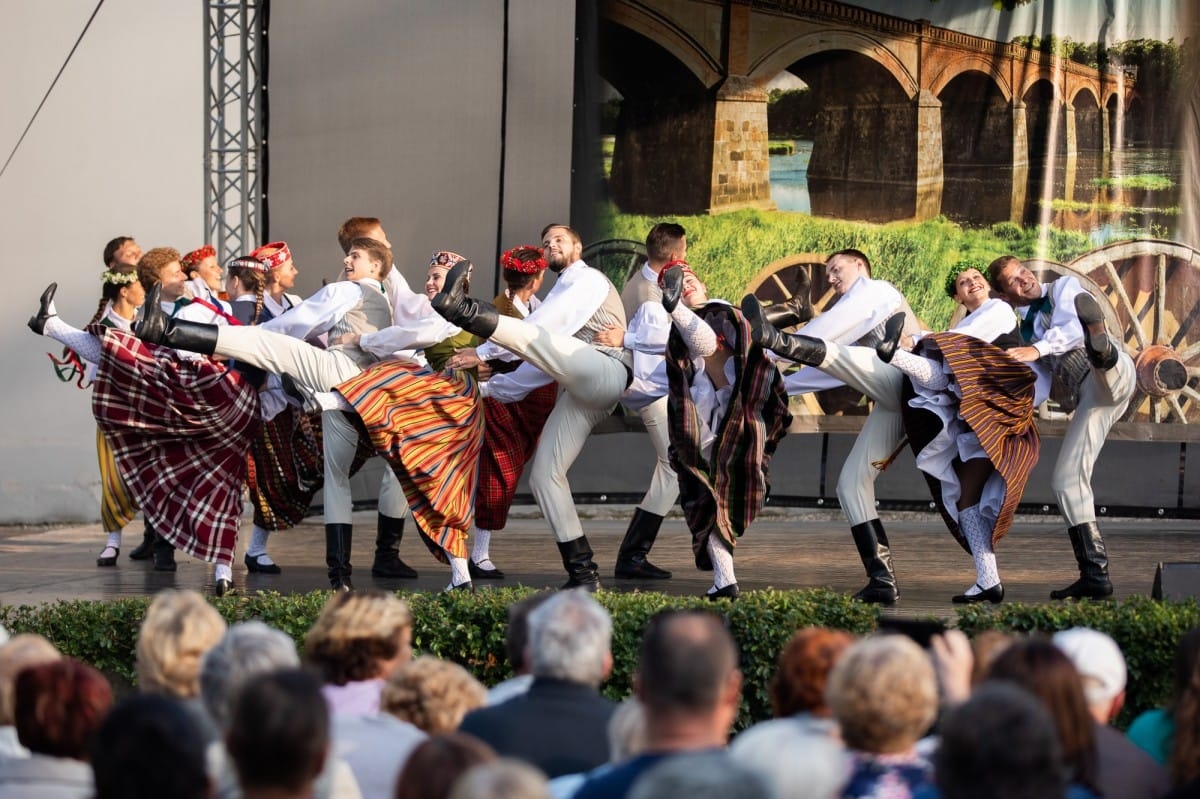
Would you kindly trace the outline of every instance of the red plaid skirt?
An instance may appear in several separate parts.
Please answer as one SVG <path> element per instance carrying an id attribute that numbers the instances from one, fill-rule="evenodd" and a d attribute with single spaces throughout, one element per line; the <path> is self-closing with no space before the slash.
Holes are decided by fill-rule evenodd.
<path id="1" fill-rule="evenodd" d="M 532 457 L 546 420 L 553 409 L 558 392 L 557 383 L 551 383 L 532 392 L 519 402 L 505 403 L 489 398 L 484 399 L 485 428 L 483 448 L 479 463 L 479 478 L 476 499 L 476 524 L 481 529 L 491 531 L 503 529 L 524 467 Z"/>
<path id="2" fill-rule="evenodd" d="M 389 462 L 405 494 L 416 526 L 429 548 L 439 560 L 445 560 L 443 549 L 455 557 L 466 558 L 466 543 L 473 520 L 473 508 L 484 422 L 475 379 L 466 373 L 448 370 L 443 373 L 396 362 L 381 362 L 336 387 L 357 412 L 377 452 Z"/>
<path id="3" fill-rule="evenodd" d="M 109 442 L 122 477 L 153 529 L 186 554 L 203 560 L 232 563 L 242 509 L 241 488 L 246 475 L 246 455 L 259 425 L 258 392 L 237 373 L 208 359 L 183 360 L 170 348 L 145 344 L 130 333 L 96 324 L 87 329 L 102 342 L 102 354 L 92 399 L 94 416 Z"/>

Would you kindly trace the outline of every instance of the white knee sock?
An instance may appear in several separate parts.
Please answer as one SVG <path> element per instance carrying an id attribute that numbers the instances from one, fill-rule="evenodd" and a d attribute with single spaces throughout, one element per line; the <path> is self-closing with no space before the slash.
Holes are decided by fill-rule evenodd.
<path id="1" fill-rule="evenodd" d="M 970 546 L 977 570 L 976 586 L 966 592 L 968 596 L 979 592 L 976 588 L 985 590 L 998 585 L 1001 581 L 999 576 L 997 563 L 992 544 L 992 528 L 983 517 L 977 505 L 959 511 L 959 525 Z"/>
<path id="2" fill-rule="evenodd" d="M 94 363 L 99 363 L 102 351 L 99 339 L 87 332 L 70 325 L 57 316 L 47 319 L 44 330 L 44 335 L 58 341 L 72 350 L 82 359 Z"/>
<path id="3" fill-rule="evenodd" d="M 115 531 L 107 534 L 106 547 L 120 548 L 122 539 L 122 531 Z"/>
<path id="4" fill-rule="evenodd" d="M 451 582 L 449 588 L 451 588 L 471 581 L 466 558 L 452 557 L 449 552 L 445 553 L 450 562 L 451 570 Z"/>
<path id="5" fill-rule="evenodd" d="M 477 527 L 473 527 L 472 531 L 473 545 L 471 560 L 478 564 L 490 560 L 489 549 L 491 531 L 481 529 Z"/>
<path id="6" fill-rule="evenodd" d="M 262 565 L 268 565 L 274 562 L 266 554 L 268 540 L 271 532 L 257 525 L 252 526 L 252 534 L 246 553 L 248 557 L 257 558 Z"/>
<path id="7" fill-rule="evenodd" d="M 931 390 L 940 390 L 946 388 L 949 383 L 948 377 L 941 368 L 940 363 L 931 359 L 916 355 L 904 350 L 897 349 L 892 359 L 891 364 L 909 376 L 916 384 Z"/>
<path id="8" fill-rule="evenodd" d="M 217 563 L 215 566 L 214 580 L 221 580 L 223 579 L 232 582 L 232 567 L 228 564 Z"/>
<path id="9" fill-rule="evenodd" d="M 707 593 L 712 593 L 736 582 L 734 571 L 732 552 L 718 535 L 710 534 L 707 544 L 707 550 L 714 568 L 714 584 Z"/>

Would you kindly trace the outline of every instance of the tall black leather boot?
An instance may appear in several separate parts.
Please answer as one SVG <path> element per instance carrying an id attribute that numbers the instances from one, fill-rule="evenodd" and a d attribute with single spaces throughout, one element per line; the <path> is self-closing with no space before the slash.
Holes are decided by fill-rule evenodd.
<path id="1" fill-rule="evenodd" d="M 852 526 L 851 532 L 862 562 L 870 579 L 867 585 L 852 596 L 864 602 L 890 605 L 895 603 L 899 598 L 896 580 L 891 562 L 890 548 L 883 526 L 879 519 L 872 520 Z"/>
<path id="2" fill-rule="evenodd" d="M 173 319 L 162 311 L 159 285 L 155 285 L 147 294 L 142 311 L 143 315 L 142 320 L 135 328 L 135 334 L 145 342 L 208 355 L 214 354 L 217 341 L 219 326 Z"/>
<path id="3" fill-rule="evenodd" d="M 392 517 L 379 513 L 374 561 L 371 572 L 374 577 L 412 579 L 418 578 L 418 572 L 403 561 L 399 556 L 399 545 L 402 539 L 405 519 Z"/>
<path id="4" fill-rule="evenodd" d="M 647 561 L 647 556 L 655 541 L 664 517 L 636 508 L 620 547 L 614 571 L 614 577 L 620 579 L 667 579 L 671 577 L 671 572 L 658 567 Z"/>
<path id="5" fill-rule="evenodd" d="M 796 294 L 782 302 L 764 306 L 763 311 L 765 320 L 777 328 L 791 327 L 801 324 L 810 320 L 814 314 L 807 292 L 800 294 Z"/>
<path id="6" fill-rule="evenodd" d="M 1113 589 L 1108 573 L 1108 560 L 1105 546 L 1097 523 L 1093 521 L 1073 526 L 1067 530 L 1079 568 L 1080 578 L 1064 589 L 1051 591 L 1050 597 L 1055 600 L 1088 598 L 1093 599 L 1103 599 L 1111 597 Z"/>
<path id="7" fill-rule="evenodd" d="M 143 538 L 142 542 L 134 549 L 129 554 L 129 558 L 133 560 L 147 560 L 153 558 L 154 554 L 154 543 L 156 538 L 156 534 L 150 524 L 144 522 Z"/>
<path id="8" fill-rule="evenodd" d="M 350 579 L 352 570 L 350 559 L 352 532 L 352 524 L 325 524 L 326 552 L 326 561 L 328 569 L 328 575 L 332 588 L 336 591 L 349 591 L 353 589 Z"/>
<path id="9" fill-rule="evenodd" d="M 807 365 L 820 366 L 826 355 L 826 347 L 824 341 L 804 335 L 783 333 L 767 320 L 763 307 L 754 295 L 746 295 L 741 302 L 741 310 L 751 329 L 751 337 L 754 342 L 784 358 Z"/>
<path id="10" fill-rule="evenodd" d="M 175 559 L 175 550 L 172 544 L 166 539 L 160 535 L 156 535 L 153 545 L 153 567 L 154 571 L 173 572 L 177 571 L 177 565 Z"/>
<path id="11" fill-rule="evenodd" d="M 593 552 L 585 535 L 568 542 L 557 542 L 557 546 L 560 552 L 563 564 L 570 578 L 561 588 L 566 589 L 581 588 L 589 592 L 594 592 L 600 588 L 600 583 L 597 566 L 593 560 Z"/>
<path id="12" fill-rule="evenodd" d="M 491 337 L 497 327 L 499 315 L 495 306 L 488 302 L 469 297 L 467 291 L 469 274 L 471 267 L 470 261 L 464 260 L 454 265 L 446 275 L 443 289 L 431 299 L 431 305 L 438 314 L 452 323 L 467 331 L 486 339 Z"/>

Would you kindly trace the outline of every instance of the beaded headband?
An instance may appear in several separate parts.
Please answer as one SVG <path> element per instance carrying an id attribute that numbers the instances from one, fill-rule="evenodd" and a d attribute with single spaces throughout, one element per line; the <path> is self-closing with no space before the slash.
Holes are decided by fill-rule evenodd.
<path id="1" fill-rule="evenodd" d="M 266 265 L 265 261 L 250 255 L 232 259 L 226 264 L 227 269 L 240 268 L 246 268 L 264 272 L 269 272 L 271 268 Z"/>
<path id="2" fill-rule="evenodd" d="M 259 260 L 264 268 L 268 270 L 272 270 L 281 265 L 292 258 L 290 251 L 286 242 L 282 241 L 278 241 L 263 245 L 251 252 L 249 257 Z M 262 254 L 267 250 L 276 250 L 278 251 L 267 255 Z"/>
<path id="3" fill-rule="evenodd" d="M 467 259 L 460 255 L 451 251 L 435 251 L 431 257 L 430 266 L 441 266 L 452 267 L 458 263 Z"/>

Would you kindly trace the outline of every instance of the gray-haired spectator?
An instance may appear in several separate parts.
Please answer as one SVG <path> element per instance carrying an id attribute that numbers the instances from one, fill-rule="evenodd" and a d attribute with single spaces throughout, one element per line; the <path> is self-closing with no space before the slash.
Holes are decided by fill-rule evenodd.
<path id="1" fill-rule="evenodd" d="M 848 776 L 848 759 L 840 740 L 824 733 L 805 728 L 785 718 L 757 724 L 734 738 L 729 747 L 729 753 L 733 760 L 764 778 L 773 788 L 776 795 L 790 799 L 832 799 L 839 796 Z"/>
<path id="2" fill-rule="evenodd" d="M 735 762 L 727 752 L 721 749 L 683 754 L 664 760 L 648 770 L 635 781 L 628 794 L 628 799 L 774 799 L 779 796 L 762 776 L 750 769 Z"/>
<path id="3" fill-rule="evenodd" d="M 526 763 L 510 758 L 501 758 L 492 762 L 473 766 L 458 779 L 450 792 L 449 799 L 551 799 L 544 774 Z"/>
<path id="4" fill-rule="evenodd" d="M 481 708 L 466 715 L 459 729 L 489 744 L 499 755 L 518 758 L 540 768 L 550 778 L 591 769 L 608 761 L 607 725 L 616 705 L 599 694 L 598 687 L 612 669 L 611 641 L 612 621 L 607 611 L 583 591 L 560 591 L 529 614 L 529 650 L 533 681 L 527 693 L 498 705 Z"/>
<path id="5" fill-rule="evenodd" d="M 60 660 L 63 656 L 47 639 L 40 635 L 26 633 L 15 636 L 0 647 L 0 757 L 29 757 L 29 750 L 19 742 L 14 719 L 14 684 L 17 674 L 26 667 Z"/>
<path id="6" fill-rule="evenodd" d="M 1126 662 L 1120 648 L 1110 636 L 1090 628 L 1072 628 L 1055 634 L 1052 639 L 1054 644 L 1069 657 L 1082 679 L 1085 699 L 1095 724 L 1096 782 L 1103 796 L 1133 799 L 1156 799 L 1166 793 L 1170 784 L 1167 770 L 1110 725 L 1124 705 L 1127 674 Z"/>
<path id="7" fill-rule="evenodd" d="M 554 595 L 552 592 L 541 592 L 519 600 L 508 607 L 508 623 L 506 633 L 506 651 L 510 665 L 514 672 L 514 676 L 501 682 L 489 689 L 486 704 L 491 705 L 499 704 L 527 691 L 533 680 L 528 654 L 528 618 L 530 613 Z"/>

